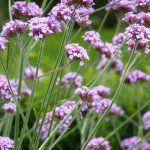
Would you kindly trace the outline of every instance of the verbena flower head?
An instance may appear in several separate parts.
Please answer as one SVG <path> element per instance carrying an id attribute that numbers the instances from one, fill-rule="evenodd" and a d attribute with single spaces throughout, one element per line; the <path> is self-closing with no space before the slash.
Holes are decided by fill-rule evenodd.
<path id="1" fill-rule="evenodd" d="M 148 0 L 134 0 L 137 7 L 141 8 L 145 11 L 149 11 L 150 9 L 150 1 Z"/>
<path id="2" fill-rule="evenodd" d="M 0 37 L 0 49 L 2 50 L 6 49 L 8 41 L 6 38 L 2 37 Z"/>
<path id="3" fill-rule="evenodd" d="M 60 83 L 61 85 L 65 85 L 71 83 L 76 87 L 80 87 L 82 85 L 83 77 L 79 74 L 78 74 L 75 72 L 70 72 L 66 74 L 65 74 L 63 78 L 61 79 Z"/>
<path id="4" fill-rule="evenodd" d="M 148 111 L 144 113 L 142 119 L 143 125 L 145 130 L 150 130 L 150 111 Z"/>
<path id="5" fill-rule="evenodd" d="M 23 16 L 28 18 L 37 17 L 41 16 L 42 14 L 42 9 L 40 9 L 38 5 L 34 2 L 29 2 L 29 3 L 22 1 L 18 1 L 16 2 L 12 5 L 11 10 L 12 14 L 16 16 Z"/>
<path id="6" fill-rule="evenodd" d="M 98 64 L 97 69 L 99 70 L 103 70 L 106 65 L 106 63 L 107 63 L 109 59 L 105 57 L 104 56 Z"/>
<path id="7" fill-rule="evenodd" d="M 71 8 L 66 5 L 62 3 L 60 3 L 58 4 L 52 8 L 51 12 L 49 14 L 50 16 L 54 16 L 58 21 L 63 21 L 70 20 L 71 19 L 72 11 L 73 10 L 69 9 Z"/>
<path id="8" fill-rule="evenodd" d="M 134 2 L 130 0 L 118 0 L 120 1 L 116 0 L 113 0 L 109 1 L 110 2 L 106 5 L 106 9 L 107 11 L 111 9 L 113 10 L 122 11 L 130 12 L 131 11 L 135 11 L 136 10 L 136 6 Z"/>
<path id="9" fill-rule="evenodd" d="M 77 88 L 75 91 L 75 92 L 80 98 L 83 102 L 89 102 L 93 101 L 94 96 L 97 94 L 95 90 L 90 90 L 88 87 L 84 86 L 80 88 Z"/>
<path id="10" fill-rule="evenodd" d="M 124 66 L 123 62 L 119 59 L 117 59 L 113 61 L 111 66 L 114 70 L 116 73 L 121 74 L 123 72 Z"/>
<path id="11" fill-rule="evenodd" d="M 113 44 L 118 46 L 123 45 L 121 44 L 125 41 L 125 37 L 124 33 L 119 33 L 113 37 Z"/>
<path id="12" fill-rule="evenodd" d="M 32 18 L 29 22 L 29 31 L 30 29 L 29 36 L 36 38 L 34 39 L 37 40 L 41 40 L 45 38 L 47 36 L 54 33 L 50 28 L 48 24 L 48 17 L 44 17 L 38 18 L 40 17 L 34 17 L 36 18 Z"/>
<path id="13" fill-rule="evenodd" d="M 142 52 L 144 51 L 145 53 L 149 52 L 149 44 L 148 44 L 150 37 L 150 29 L 149 29 L 142 25 L 137 24 L 133 24 L 126 28 L 125 34 L 127 37 L 127 43 L 129 47 L 129 50 L 133 49 L 133 47 L 134 49 L 136 45 L 138 47 L 136 48 Z"/>
<path id="14" fill-rule="evenodd" d="M 34 78 L 36 76 L 36 72 L 37 68 L 30 66 L 32 67 L 26 67 L 24 71 L 24 76 L 27 78 Z M 43 74 L 41 69 L 39 67 L 38 70 L 37 77 L 44 75 Z M 42 80 L 42 78 L 39 79 Z"/>
<path id="15" fill-rule="evenodd" d="M 141 82 L 146 81 L 150 79 L 150 76 L 139 70 L 134 70 L 128 74 L 125 80 L 125 82 L 130 83 L 134 83 L 138 81 L 143 81 Z"/>
<path id="16" fill-rule="evenodd" d="M 92 105 L 92 109 L 96 112 L 100 114 L 103 114 L 110 105 L 111 105 L 112 101 L 109 99 L 103 99 L 99 100 L 95 100 L 91 105 Z M 110 115 L 117 115 L 121 116 L 124 115 L 124 110 L 119 106 L 114 103 L 110 109 Z"/>
<path id="17" fill-rule="evenodd" d="M 62 105 L 58 107 L 55 108 L 55 110 L 47 113 L 46 116 L 44 123 L 42 126 L 41 133 L 41 139 L 44 140 L 45 140 L 46 136 L 47 137 L 51 121 L 52 120 L 52 116 L 55 117 L 53 118 L 52 127 L 52 129 L 57 122 L 59 124 L 67 115 L 67 117 L 64 121 L 59 127 L 59 131 L 62 132 L 68 128 L 71 124 L 73 120 L 73 117 L 70 115 L 69 114 L 75 107 L 75 101 L 68 100 L 70 101 L 67 101 Z M 53 112 L 54 112 L 54 116 L 53 116 Z"/>
<path id="18" fill-rule="evenodd" d="M 82 37 L 84 40 L 85 41 L 91 44 L 92 44 L 96 43 L 100 41 L 100 36 L 98 32 L 94 31 L 89 31 L 85 32 L 85 33 Z"/>
<path id="19" fill-rule="evenodd" d="M 14 141 L 8 137 L 4 137 L 0 136 L 0 149 L 3 150 L 13 150 L 14 148 Z"/>
<path id="20" fill-rule="evenodd" d="M 24 88 L 23 86 L 22 94 L 25 96 L 31 96 L 32 91 L 29 87 L 25 86 Z"/>
<path id="21" fill-rule="evenodd" d="M 11 102 L 4 104 L 2 108 L 3 108 L 5 112 L 10 113 L 15 113 L 16 111 L 16 104 Z"/>
<path id="22" fill-rule="evenodd" d="M 27 25 L 28 24 L 19 20 L 13 20 L 9 22 L 4 25 L 2 29 L 1 36 L 6 37 L 10 37 L 16 35 L 18 33 L 22 34 L 25 30 Z"/>
<path id="23" fill-rule="evenodd" d="M 110 93 L 110 88 L 102 85 L 98 86 L 97 86 L 93 88 L 99 96 L 104 97 L 109 95 Z"/>
<path id="24" fill-rule="evenodd" d="M 139 150 L 141 149 L 142 146 L 142 150 L 149 150 L 150 149 L 150 145 L 146 140 L 142 139 L 141 138 L 137 136 L 134 136 L 123 140 L 121 143 L 121 147 L 125 148 L 123 149 Z"/>
<path id="25" fill-rule="evenodd" d="M 150 26 L 150 13 L 149 12 L 145 13 L 146 12 L 141 12 L 137 14 L 134 14 L 133 12 L 130 12 L 126 13 L 124 18 L 122 19 L 126 22 L 132 24 L 136 23 L 143 24 L 147 26 Z"/>
<path id="26" fill-rule="evenodd" d="M 94 45 L 96 50 L 100 52 L 103 56 L 104 57 L 105 56 L 107 58 L 112 58 L 116 52 L 118 48 L 118 47 L 110 43 L 105 42 L 107 43 L 97 42 L 99 43 L 95 43 L 95 45 Z"/>
<path id="27" fill-rule="evenodd" d="M 10 84 L 10 87 L 7 79 L 4 75 L 0 75 L 0 95 L 1 99 L 12 101 L 18 99 L 18 85 L 16 81 L 14 80 L 9 80 Z"/>
<path id="28" fill-rule="evenodd" d="M 74 60 L 78 61 L 81 66 L 85 63 L 82 62 L 86 59 L 89 60 L 89 59 L 88 55 L 86 51 L 83 47 L 79 46 L 79 44 L 74 43 L 66 45 L 66 49 L 67 57 L 71 60 L 69 61 L 74 61 Z"/>
<path id="29" fill-rule="evenodd" d="M 99 150 L 111 150 L 111 148 L 109 142 L 102 137 L 98 137 L 91 139 L 88 144 L 87 146 L 88 150 L 94 150 L 92 149 Z"/>

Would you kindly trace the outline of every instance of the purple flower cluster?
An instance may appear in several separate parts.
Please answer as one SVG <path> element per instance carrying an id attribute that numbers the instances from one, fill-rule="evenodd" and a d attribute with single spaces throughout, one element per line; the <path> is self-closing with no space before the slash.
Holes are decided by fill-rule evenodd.
<path id="1" fill-rule="evenodd" d="M 125 37 L 124 33 L 119 33 L 113 37 L 113 44 L 117 46 L 123 45 L 121 44 L 125 41 Z"/>
<path id="2" fill-rule="evenodd" d="M 75 90 L 75 94 L 77 94 L 83 102 L 88 102 L 86 103 L 91 102 L 92 102 L 94 98 L 95 94 L 96 96 L 97 94 L 96 90 L 90 90 L 88 87 L 84 86 L 80 88 L 78 88 Z"/>
<path id="3" fill-rule="evenodd" d="M 0 136 L 0 150 L 13 150 L 14 148 L 14 141 L 8 137 L 4 137 Z"/>
<path id="4" fill-rule="evenodd" d="M 36 76 L 36 72 L 37 68 L 33 67 L 26 67 L 24 71 L 24 76 L 27 78 L 34 78 Z M 39 68 L 38 70 L 37 77 L 40 76 L 44 75 L 43 74 L 41 69 Z M 39 79 L 42 80 L 42 78 Z"/>
<path id="5" fill-rule="evenodd" d="M 41 16 L 42 14 L 42 9 L 40 9 L 38 5 L 36 3 L 32 2 L 26 3 L 28 2 L 22 1 L 18 1 L 16 2 L 12 5 L 11 10 L 12 14 L 16 16 L 23 16 L 28 18 L 37 17 Z"/>
<path id="6" fill-rule="evenodd" d="M 3 108 L 5 112 L 10 113 L 15 113 L 16 111 L 16 104 L 11 102 L 4 104 L 2 108 Z"/>
<path id="7" fill-rule="evenodd" d="M 85 32 L 85 33 L 82 37 L 84 40 L 85 41 L 91 44 L 91 45 L 95 45 L 93 44 L 100 42 L 100 36 L 98 32 L 94 31 L 89 31 Z"/>
<path id="8" fill-rule="evenodd" d="M 72 123 L 73 119 L 72 115 L 69 115 L 69 114 L 75 107 L 75 101 L 73 101 L 69 100 L 71 101 L 67 101 L 64 103 L 65 104 L 55 108 L 54 111 L 53 111 L 47 113 L 46 116 L 46 118 L 42 127 L 41 134 L 41 139 L 44 140 L 48 135 L 49 128 L 51 123 L 52 117 L 52 116 L 54 117 L 53 119 L 52 126 L 53 126 L 59 123 L 67 116 L 67 117 L 64 121 L 59 127 L 60 132 L 62 132 L 67 129 L 70 125 Z M 54 116 L 53 113 L 53 112 L 54 112 Z"/>
<path id="9" fill-rule="evenodd" d="M 6 100 L 12 101 L 16 99 L 18 99 L 18 85 L 16 81 L 14 80 L 9 80 L 9 83 L 7 79 L 4 75 L 0 75 L 0 95 L 1 99 L 5 99 Z M 10 86 L 9 84 L 10 82 Z"/>
<path id="10" fill-rule="evenodd" d="M 75 72 L 70 72 L 66 74 L 65 74 L 63 78 L 60 80 L 60 84 L 62 85 L 66 85 L 70 83 L 74 83 L 72 84 L 76 87 L 80 87 L 82 85 L 83 77 L 79 74 L 78 74 Z"/>
<path id="11" fill-rule="evenodd" d="M 148 0 L 134 0 L 137 7 L 141 8 L 145 11 L 149 11 L 150 9 L 150 1 Z"/>
<path id="12" fill-rule="evenodd" d="M 150 111 L 148 111 L 144 113 L 142 119 L 143 125 L 145 130 L 150 130 Z"/>
<path id="13" fill-rule="evenodd" d="M 124 66 L 123 62 L 119 59 L 117 59 L 113 61 L 111 66 L 114 70 L 116 73 L 121 74 L 123 72 Z"/>
<path id="14" fill-rule="evenodd" d="M 136 6 L 134 2 L 135 1 L 129 0 L 118 0 L 120 1 L 116 0 L 113 0 L 109 1 L 110 2 L 106 5 L 106 9 L 107 11 L 113 9 L 111 10 L 123 11 L 130 12 L 131 11 L 135 11 L 136 10 Z"/>
<path id="15" fill-rule="evenodd" d="M 146 81 L 150 79 L 150 76 L 139 70 L 134 70 L 128 74 L 125 80 L 125 82 L 130 83 L 134 83 L 138 81 L 143 81 L 141 82 Z"/>
<path id="16" fill-rule="evenodd" d="M 110 93 L 110 88 L 102 85 L 98 86 L 97 86 L 93 88 L 96 92 L 96 94 L 100 96 L 100 97 L 104 97 L 109 95 Z"/>
<path id="17" fill-rule="evenodd" d="M 86 51 L 83 47 L 79 46 L 79 44 L 71 43 L 73 44 L 70 44 L 66 45 L 66 51 L 67 57 L 71 60 L 69 61 L 77 60 L 81 66 L 85 63 L 82 62 L 86 59 L 89 60 L 89 59 L 88 55 Z"/>
<path id="18" fill-rule="evenodd" d="M 6 49 L 6 46 L 8 42 L 8 40 L 3 37 L 0 37 L 0 49 L 2 50 Z"/>
<path id="19" fill-rule="evenodd" d="M 94 150 L 92 149 L 97 150 L 111 150 L 111 148 L 109 143 L 110 142 L 106 140 L 102 137 L 98 137 L 91 139 L 88 144 L 87 146 L 88 150 Z"/>
<path id="20" fill-rule="evenodd" d="M 150 30 L 144 26 L 142 25 L 137 24 L 133 24 L 126 28 L 125 34 L 127 38 L 127 43 L 129 47 L 128 50 L 132 50 L 133 48 L 137 47 L 137 49 L 141 51 L 146 53 L 149 52 L 149 44 L 148 44 L 150 37 Z"/>
<path id="21" fill-rule="evenodd" d="M 25 97 L 26 96 L 31 96 L 32 91 L 29 87 L 25 86 L 24 88 L 23 86 L 22 93 Z"/>
<path id="22" fill-rule="evenodd" d="M 130 24 L 139 23 L 139 24 L 143 24 L 147 26 L 150 26 L 150 13 L 149 12 L 145 13 L 146 12 L 141 12 L 137 14 L 134 14 L 133 12 L 130 12 L 126 13 L 123 19 L 124 21 Z"/>
<path id="23" fill-rule="evenodd" d="M 22 34 L 25 30 L 27 25 L 28 24 L 19 20 L 14 20 L 12 21 L 11 21 L 5 24 L 2 29 L 1 36 L 6 37 L 6 38 L 9 37 L 16 35 L 18 33 Z"/>
<path id="24" fill-rule="evenodd" d="M 140 150 L 142 146 L 142 150 L 149 150 L 150 149 L 150 145 L 146 140 L 139 138 L 141 137 L 134 136 L 123 140 L 121 143 L 121 147 L 123 147 L 125 149 L 136 150 Z"/>

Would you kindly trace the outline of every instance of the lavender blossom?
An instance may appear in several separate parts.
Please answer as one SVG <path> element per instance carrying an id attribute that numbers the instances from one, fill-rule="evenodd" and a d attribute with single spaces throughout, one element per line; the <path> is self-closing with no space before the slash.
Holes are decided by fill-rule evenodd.
<path id="1" fill-rule="evenodd" d="M 37 69 L 36 68 L 31 66 L 32 67 L 26 67 L 24 71 L 24 76 L 27 78 L 34 78 L 36 75 L 36 71 Z M 43 74 L 41 69 L 39 67 L 38 70 L 37 77 L 40 76 L 44 75 Z M 43 78 L 40 78 L 40 82 L 42 79 Z"/>
<path id="2" fill-rule="evenodd" d="M 16 81 L 14 80 L 9 80 L 9 83 L 7 79 L 4 75 L 0 75 L 0 97 L 3 99 L 11 101 L 15 100 L 19 98 L 18 95 L 18 85 Z M 10 86 L 9 84 L 10 82 Z"/>
<path id="3" fill-rule="evenodd" d="M 150 130 L 150 111 L 148 111 L 144 113 L 142 119 L 143 125 L 145 130 Z"/>
<path id="4" fill-rule="evenodd" d="M 93 88 L 99 96 L 104 97 L 109 95 L 110 93 L 110 88 L 102 85 L 98 86 L 97 86 Z"/>
<path id="5" fill-rule="evenodd" d="M 4 137 L 0 136 L 0 149 L 3 150 L 13 150 L 14 148 L 14 141 L 8 137 Z"/>
<path id="6" fill-rule="evenodd" d="M 90 140 L 87 146 L 88 148 L 88 150 L 94 150 L 92 149 L 99 150 L 111 150 L 111 148 L 109 142 L 102 137 L 96 137 L 98 138 L 94 138 Z"/>
<path id="7" fill-rule="evenodd" d="M 50 16 L 54 16 L 58 21 L 66 21 L 71 19 L 72 11 L 73 10 L 69 9 L 71 8 L 66 5 L 62 3 L 60 3 L 58 4 L 52 8 L 51 12 L 49 14 Z"/>
<path id="8" fill-rule="evenodd" d="M 105 57 L 101 58 L 103 59 L 98 63 L 97 69 L 99 70 L 103 70 L 106 65 L 106 63 L 107 63 L 109 59 Z"/>
<path id="9" fill-rule="evenodd" d="M 130 83 L 134 83 L 138 81 L 143 81 L 141 82 L 146 81 L 150 79 L 150 76 L 139 70 L 134 70 L 128 74 L 125 80 L 125 82 Z"/>
<path id="10" fill-rule="evenodd" d="M 8 41 L 8 40 L 3 37 L 0 37 L 0 49 L 2 50 L 6 49 Z"/>
<path id="11" fill-rule="evenodd" d="M 12 14 L 16 16 L 23 16 L 28 18 L 37 17 L 41 16 L 43 12 L 42 13 L 42 9 L 40 9 L 38 5 L 34 2 L 31 2 L 27 3 L 23 1 L 18 1 L 16 2 L 12 5 L 11 10 Z"/>
<path id="12" fill-rule="evenodd" d="M 16 104 L 11 102 L 4 104 L 3 107 L 2 107 L 5 112 L 11 113 L 15 113 L 16 111 Z"/>
<path id="13" fill-rule="evenodd" d="M 86 41 L 91 44 L 94 45 L 92 44 L 96 43 L 100 41 L 100 36 L 98 32 L 94 31 L 88 31 L 81 37 L 85 40 L 83 41 Z"/>
<path id="14" fill-rule="evenodd" d="M 115 71 L 116 73 L 121 74 L 123 71 L 124 66 L 123 62 L 119 59 L 117 59 L 113 61 L 111 66 Z"/>
<path id="15" fill-rule="evenodd" d="M 12 21 L 11 21 L 5 24 L 2 29 L 1 36 L 6 37 L 6 38 L 9 37 L 16 35 L 18 33 L 22 34 L 25 30 L 27 25 L 28 24 L 19 20 L 14 20 Z"/>
<path id="16" fill-rule="evenodd" d="M 63 78 L 61 79 L 60 83 L 61 85 L 65 85 L 70 83 L 74 83 L 72 84 L 76 87 L 80 87 L 82 85 L 83 77 L 79 74 L 78 74 L 75 72 L 70 72 L 66 74 L 65 74 Z"/>
<path id="17" fill-rule="evenodd" d="M 77 94 L 83 102 L 89 102 L 93 101 L 93 97 L 97 94 L 96 91 L 97 90 L 91 90 L 87 87 L 83 86 L 82 88 L 78 88 L 75 90 L 75 94 Z"/>
<path id="18" fill-rule="evenodd" d="M 113 10 L 130 12 L 131 11 L 135 11 L 136 10 L 136 6 L 134 2 L 129 0 L 119 0 L 121 1 L 116 0 L 113 0 L 109 1 L 110 2 L 106 5 L 106 9 L 107 11 L 112 9 Z"/>
<path id="19" fill-rule="evenodd" d="M 73 44 L 70 44 L 66 45 L 66 49 L 67 57 L 71 60 L 69 61 L 77 60 L 82 67 L 83 63 L 84 65 L 83 60 L 87 59 L 88 61 L 89 59 L 88 55 L 86 51 L 83 47 L 79 46 L 79 44 L 71 43 Z"/>
<path id="20" fill-rule="evenodd" d="M 125 37 L 124 33 L 120 33 L 116 35 L 113 37 L 113 44 L 118 46 L 122 45 L 123 41 L 124 43 Z"/>
<path id="21" fill-rule="evenodd" d="M 148 44 L 150 37 L 150 30 L 144 26 L 137 24 L 133 24 L 126 28 L 125 34 L 127 37 L 127 43 L 129 47 L 128 50 L 132 50 L 137 44 L 137 50 L 140 50 L 142 52 L 144 51 L 145 53 L 149 52 L 149 44 Z"/>
<path id="22" fill-rule="evenodd" d="M 150 149 L 150 145 L 146 140 L 139 138 L 141 137 L 134 136 L 123 140 L 121 143 L 121 147 L 125 149 L 137 150 L 141 149 L 142 146 L 142 150 L 149 150 Z"/>
<path id="23" fill-rule="evenodd" d="M 141 8 L 145 11 L 149 11 L 150 9 L 150 1 L 148 0 L 134 0 L 137 7 Z"/>
<path id="24" fill-rule="evenodd" d="M 29 87 L 25 86 L 24 88 L 23 86 L 22 94 L 25 96 L 31 96 L 32 91 Z"/>

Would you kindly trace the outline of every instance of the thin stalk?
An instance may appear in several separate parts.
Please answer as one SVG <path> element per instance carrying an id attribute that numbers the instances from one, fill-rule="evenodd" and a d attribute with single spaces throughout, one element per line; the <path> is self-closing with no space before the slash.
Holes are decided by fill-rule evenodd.
<path id="1" fill-rule="evenodd" d="M 31 96 L 30 97 L 29 102 L 26 113 L 25 120 L 28 125 L 28 123 L 29 119 L 31 110 L 32 108 L 34 95 L 36 88 L 37 82 L 37 78 L 40 65 L 42 55 L 43 51 L 44 41 L 41 41 L 41 44 L 39 52 L 37 64 L 35 76 L 33 83 Z M 18 144 L 19 145 L 21 146 L 22 145 L 23 137 L 23 136 L 25 132 L 25 127 L 24 125 L 21 132 L 21 136 L 19 141 Z M 18 148 L 19 150 L 19 147 Z"/>
<path id="2" fill-rule="evenodd" d="M 104 17 L 99 27 L 97 32 L 101 32 L 102 29 L 107 18 L 110 12 L 110 10 L 106 12 Z"/>
<path id="3" fill-rule="evenodd" d="M 43 11 L 43 15 L 45 15 L 45 14 L 53 2 L 55 0 L 50 0 L 49 2 Z"/>
<path id="4" fill-rule="evenodd" d="M 134 61 L 133 59 L 135 50 L 137 49 L 135 47 L 132 51 L 131 55 L 128 62 L 127 66 L 122 77 L 117 89 L 112 99 L 112 101 L 110 105 L 106 110 L 105 112 L 99 120 L 95 126 L 93 130 L 90 134 L 83 146 L 82 145 L 81 150 L 84 150 L 85 149 L 87 144 L 97 129 L 101 124 L 103 120 L 109 112 L 109 111 L 116 99 L 116 98 L 120 92 L 120 91 L 122 88 L 126 75 L 131 67 L 132 67 L 133 63 L 132 65 L 132 61 Z"/>
<path id="5" fill-rule="evenodd" d="M 57 69 L 54 69 L 42 75 L 37 77 L 37 78 L 41 78 L 50 74 L 54 72 L 58 72 L 63 70 L 65 68 L 72 64 L 72 62 L 70 62 L 61 67 Z"/>
<path id="6" fill-rule="evenodd" d="M 11 12 L 11 0 L 8 1 L 9 11 L 9 19 L 12 20 L 13 20 Z"/>

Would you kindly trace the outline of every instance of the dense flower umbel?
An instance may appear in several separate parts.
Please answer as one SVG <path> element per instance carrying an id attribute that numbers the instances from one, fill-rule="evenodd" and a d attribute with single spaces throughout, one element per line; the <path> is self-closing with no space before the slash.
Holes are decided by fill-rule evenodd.
<path id="1" fill-rule="evenodd" d="M 77 88 L 75 91 L 75 92 L 80 98 L 83 102 L 89 102 L 93 101 L 95 95 L 97 95 L 97 94 L 96 90 L 91 90 L 87 87 L 83 86 L 82 88 Z"/>
<path id="2" fill-rule="evenodd" d="M 50 16 L 54 16 L 58 21 L 63 21 L 70 20 L 71 19 L 72 11 L 69 7 L 62 3 L 60 3 L 58 4 L 52 8 L 51 12 L 49 14 Z"/>
<path id="3" fill-rule="evenodd" d="M 99 51 L 103 56 L 104 57 L 105 56 L 107 58 L 112 58 L 117 51 L 117 49 L 118 47 L 110 43 L 104 42 L 106 43 L 99 42 L 98 43 L 94 43 L 96 44 L 94 45 L 97 51 Z"/>
<path id="4" fill-rule="evenodd" d="M 122 45 L 123 41 L 124 43 L 125 37 L 124 33 L 120 33 L 116 35 L 113 37 L 113 44 L 118 46 Z"/>
<path id="5" fill-rule="evenodd" d="M 78 74 L 75 72 L 70 72 L 66 74 L 65 74 L 63 78 L 61 79 L 60 84 L 62 85 L 66 85 L 70 83 L 74 83 L 72 84 L 76 87 L 80 87 L 82 85 L 83 77 L 79 74 Z"/>
<path id="6" fill-rule="evenodd" d="M 100 114 L 103 114 L 105 111 L 110 105 L 112 101 L 109 99 L 103 99 L 101 100 L 97 100 L 93 102 L 96 102 L 92 104 L 92 107 L 94 111 Z M 124 111 L 121 107 L 116 105 L 117 104 L 113 104 L 111 108 L 110 109 L 110 114 L 113 115 L 114 114 L 115 115 L 119 115 L 120 116 L 124 115 Z"/>
<path id="7" fill-rule="evenodd" d="M 124 21 L 131 24 L 136 23 L 143 24 L 147 26 L 150 26 L 150 13 L 149 12 L 145 13 L 146 12 L 141 12 L 137 14 L 134 14 L 133 12 L 130 12 L 126 13 L 124 18 L 123 19 Z"/>
<path id="8" fill-rule="evenodd" d="M 145 130 L 150 130 L 150 111 L 148 111 L 144 113 L 142 119 L 143 125 Z"/>
<path id="9" fill-rule="evenodd" d="M 18 85 L 16 81 L 14 80 L 9 80 L 10 84 L 10 87 L 7 79 L 4 75 L 0 75 L 0 95 L 1 99 L 10 100 L 10 101 L 14 100 L 18 98 Z"/>
<path id="10" fill-rule="evenodd" d="M 26 28 L 27 23 L 23 22 L 19 20 L 14 20 L 12 21 L 11 21 L 5 24 L 2 29 L 1 36 L 6 37 L 8 37 L 16 35 L 18 33 L 22 34 L 25 30 Z"/>
<path id="11" fill-rule="evenodd" d="M 29 36 L 36 38 L 34 39 L 37 40 L 41 40 L 45 38 L 47 36 L 54 33 L 50 28 L 48 24 L 48 17 L 44 17 L 38 18 L 40 17 L 34 17 L 36 18 L 32 18 L 29 22 L 29 31 L 30 29 Z"/>
<path id="12" fill-rule="evenodd" d="M 89 59 L 88 55 L 86 51 L 83 47 L 79 46 L 79 44 L 74 43 L 66 45 L 66 51 L 67 57 L 71 60 L 69 61 L 77 60 L 81 66 L 85 63 L 82 62 L 86 59 L 89 60 Z"/>
<path id="13" fill-rule="evenodd" d="M 2 50 L 6 49 L 8 41 L 8 40 L 3 37 L 0 37 L 0 49 Z"/>
<path id="14" fill-rule="evenodd" d="M 100 41 L 100 36 L 98 32 L 94 31 L 89 31 L 85 32 L 85 34 L 81 37 L 85 40 L 83 41 L 86 41 L 91 44 L 93 45 L 94 44 Z"/>
<path id="15" fill-rule="evenodd" d="M 94 150 L 92 149 L 97 150 L 111 150 L 111 148 L 109 142 L 102 137 L 98 137 L 91 139 L 88 144 L 87 147 L 89 150 Z"/>
<path id="16" fill-rule="evenodd" d="M 120 1 L 116 0 L 113 0 L 109 1 L 109 2 L 106 7 L 106 9 L 107 11 L 111 9 L 114 10 L 120 10 L 130 12 L 131 11 L 135 11 L 136 10 L 136 6 L 134 2 L 130 0 L 118 0 Z"/>
<path id="17" fill-rule="evenodd" d="M 8 137 L 4 137 L 0 136 L 0 150 L 13 150 L 14 148 L 14 141 Z"/>
<path id="18" fill-rule="evenodd" d="M 70 115 L 69 114 L 75 107 L 75 102 L 73 101 L 68 101 L 64 103 L 65 104 L 55 108 L 54 113 L 54 117 L 53 114 L 53 111 L 49 112 L 46 114 L 46 118 L 42 127 L 41 134 L 41 139 L 43 140 L 47 137 L 50 125 L 52 118 L 52 116 L 55 118 L 53 118 L 53 122 L 52 126 L 56 125 L 57 123 L 59 124 L 68 114 L 69 116 L 65 119 L 64 123 L 62 123 L 59 127 L 60 132 L 62 132 L 68 128 L 72 122 L 73 121 L 73 117 Z"/>
<path id="19" fill-rule="evenodd" d="M 143 72 L 139 70 L 134 70 L 128 74 L 125 80 L 125 82 L 130 83 L 134 82 L 132 83 L 134 83 L 138 81 L 143 81 L 141 82 L 146 81 L 150 79 L 150 75 L 148 75 Z"/>
<path id="20" fill-rule="evenodd" d="M 26 67 L 24 71 L 24 76 L 27 78 L 32 78 L 36 76 L 36 71 L 37 69 L 34 67 Z M 37 75 L 38 78 L 38 76 L 42 76 L 43 74 L 41 69 L 39 67 Z M 41 78 L 40 78 L 41 80 L 43 79 Z"/>
<path id="21" fill-rule="evenodd" d="M 146 11 L 150 11 L 150 1 L 148 0 L 134 0 L 137 7 L 141 8 Z"/>
<path id="22" fill-rule="evenodd" d="M 93 88 L 99 96 L 100 96 L 104 97 L 109 95 L 110 93 L 110 88 L 102 85 L 98 86 L 97 86 Z"/>
<path id="23" fill-rule="evenodd" d="M 127 37 L 127 43 L 129 47 L 129 50 L 133 49 L 136 45 L 137 47 L 137 49 L 141 51 L 144 51 L 145 53 L 149 52 L 149 44 L 148 44 L 150 37 L 150 30 L 144 26 L 142 25 L 137 24 L 133 24 L 126 28 L 125 34 Z"/>
<path id="24" fill-rule="evenodd" d="M 22 1 L 18 1 L 16 2 L 12 5 L 11 10 L 12 14 L 16 16 L 24 16 L 28 18 L 37 17 L 42 15 L 42 9 L 40 9 L 38 5 L 36 3 L 32 2 L 27 3 L 27 2 Z"/>
<path id="25" fill-rule="evenodd" d="M 141 137 L 134 136 L 123 140 L 121 143 L 121 147 L 122 147 L 127 150 L 129 149 L 132 150 L 140 150 L 142 146 L 142 150 L 149 150 L 150 149 L 150 145 L 146 140 L 139 138 Z"/>
<path id="26" fill-rule="evenodd" d="M 3 108 L 5 112 L 11 113 L 15 113 L 16 111 L 16 104 L 11 102 L 4 104 L 2 108 Z"/>

